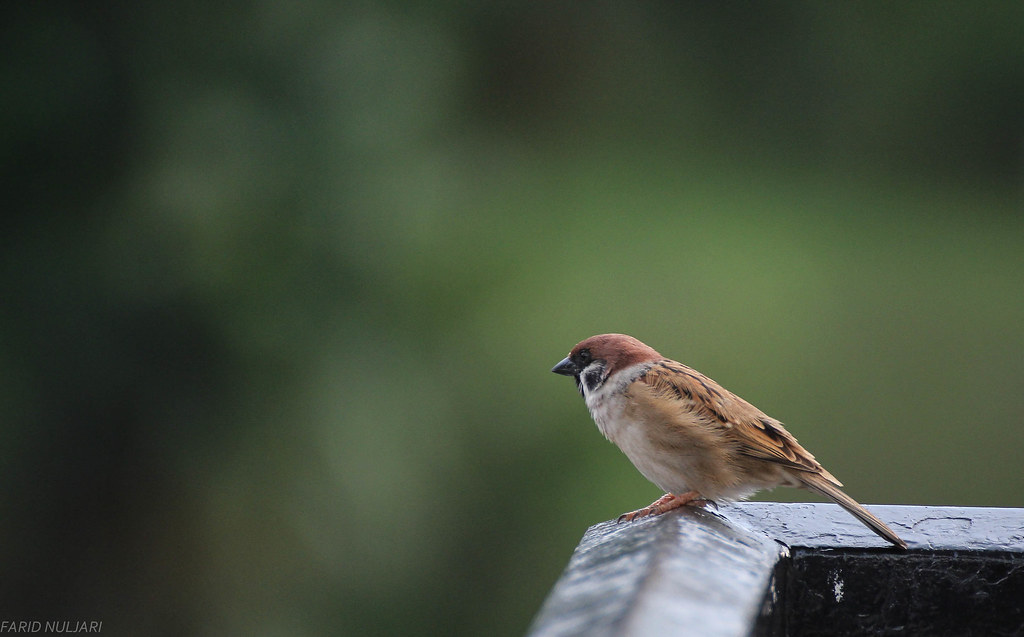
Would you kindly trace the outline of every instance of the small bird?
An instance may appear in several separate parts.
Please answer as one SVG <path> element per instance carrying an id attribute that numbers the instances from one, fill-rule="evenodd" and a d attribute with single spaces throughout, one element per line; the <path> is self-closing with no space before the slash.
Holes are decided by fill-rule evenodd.
<path id="1" fill-rule="evenodd" d="M 885 524 L 839 488 L 843 485 L 817 462 L 779 422 L 694 369 L 666 357 L 635 338 L 622 334 L 601 334 L 579 342 L 551 372 L 573 377 L 600 432 L 622 450 L 641 474 L 667 493 L 648 506 L 622 515 L 619 522 L 663 513 L 685 505 L 698 506 L 746 498 L 758 490 L 787 486 L 807 489 L 830 498 L 883 538 L 905 550 L 908 545 Z"/>

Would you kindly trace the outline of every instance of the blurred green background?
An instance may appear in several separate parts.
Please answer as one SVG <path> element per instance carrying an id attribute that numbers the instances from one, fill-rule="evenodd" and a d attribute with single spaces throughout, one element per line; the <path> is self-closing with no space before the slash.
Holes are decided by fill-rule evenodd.
<path id="1" fill-rule="evenodd" d="M 12 620 L 99 619 L 112 635 L 522 635 L 586 528 L 660 495 L 595 428 L 571 382 L 548 371 L 579 340 L 599 332 L 625 331 L 708 374 L 782 421 L 862 502 L 1022 506 L 1024 430 L 1024 3 L 494 3 L 238 2 L 214 3 L 10 3 L 2 11 L 2 154 L 5 201 L 0 237 L 0 617 Z M 802 493 L 779 489 L 760 498 L 805 499 Z"/>

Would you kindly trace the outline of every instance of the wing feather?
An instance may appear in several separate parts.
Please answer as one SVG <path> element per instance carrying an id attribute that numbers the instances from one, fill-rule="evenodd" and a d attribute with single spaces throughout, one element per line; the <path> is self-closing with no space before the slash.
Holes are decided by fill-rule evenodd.
<path id="1" fill-rule="evenodd" d="M 655 391 L 670 398 L 685 403 L 687 410 L 699 415 L 706 422 L 717 422 L 725 435 L 736 443 L 738 452 L 747 456 L 773 462 L 794 470 L 819 474 L 837 486 L 842 485 L 816 461 L 813 455 L 804 449 L 779 421 L 768 416 L 751 404 L 727 390 L 710 378 L 680 363 L 666 359 L 655 363 L 639 380 L 648 385 Z"/>

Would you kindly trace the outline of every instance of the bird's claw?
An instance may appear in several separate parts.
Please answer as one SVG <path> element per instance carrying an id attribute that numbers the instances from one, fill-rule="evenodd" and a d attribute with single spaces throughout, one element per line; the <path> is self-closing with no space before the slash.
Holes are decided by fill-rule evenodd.
<path id="1" fill-rule="evenodd" d="M 691 491 L 681 495 L 666 494 L 646 507 L 620 515 L 617 519 L 617 523 L 634 520 L 654 515 L 658 515 L 683 506 L 705 507 L 710 504 L 717 510 L 718 506 L 714 501 L 701 497 L 698 492 Z"/>

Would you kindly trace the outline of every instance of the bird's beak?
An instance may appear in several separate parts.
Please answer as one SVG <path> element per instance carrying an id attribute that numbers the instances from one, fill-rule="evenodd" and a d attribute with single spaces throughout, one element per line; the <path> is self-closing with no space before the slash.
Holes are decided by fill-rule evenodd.
<path id="1" fill-rule="evenodd" d="M 569 376 L 575 376 L 578 372 L 576 365 L 567 357 L 566 357 L 557 364 L 551 371 L 558 374 Z"/>

